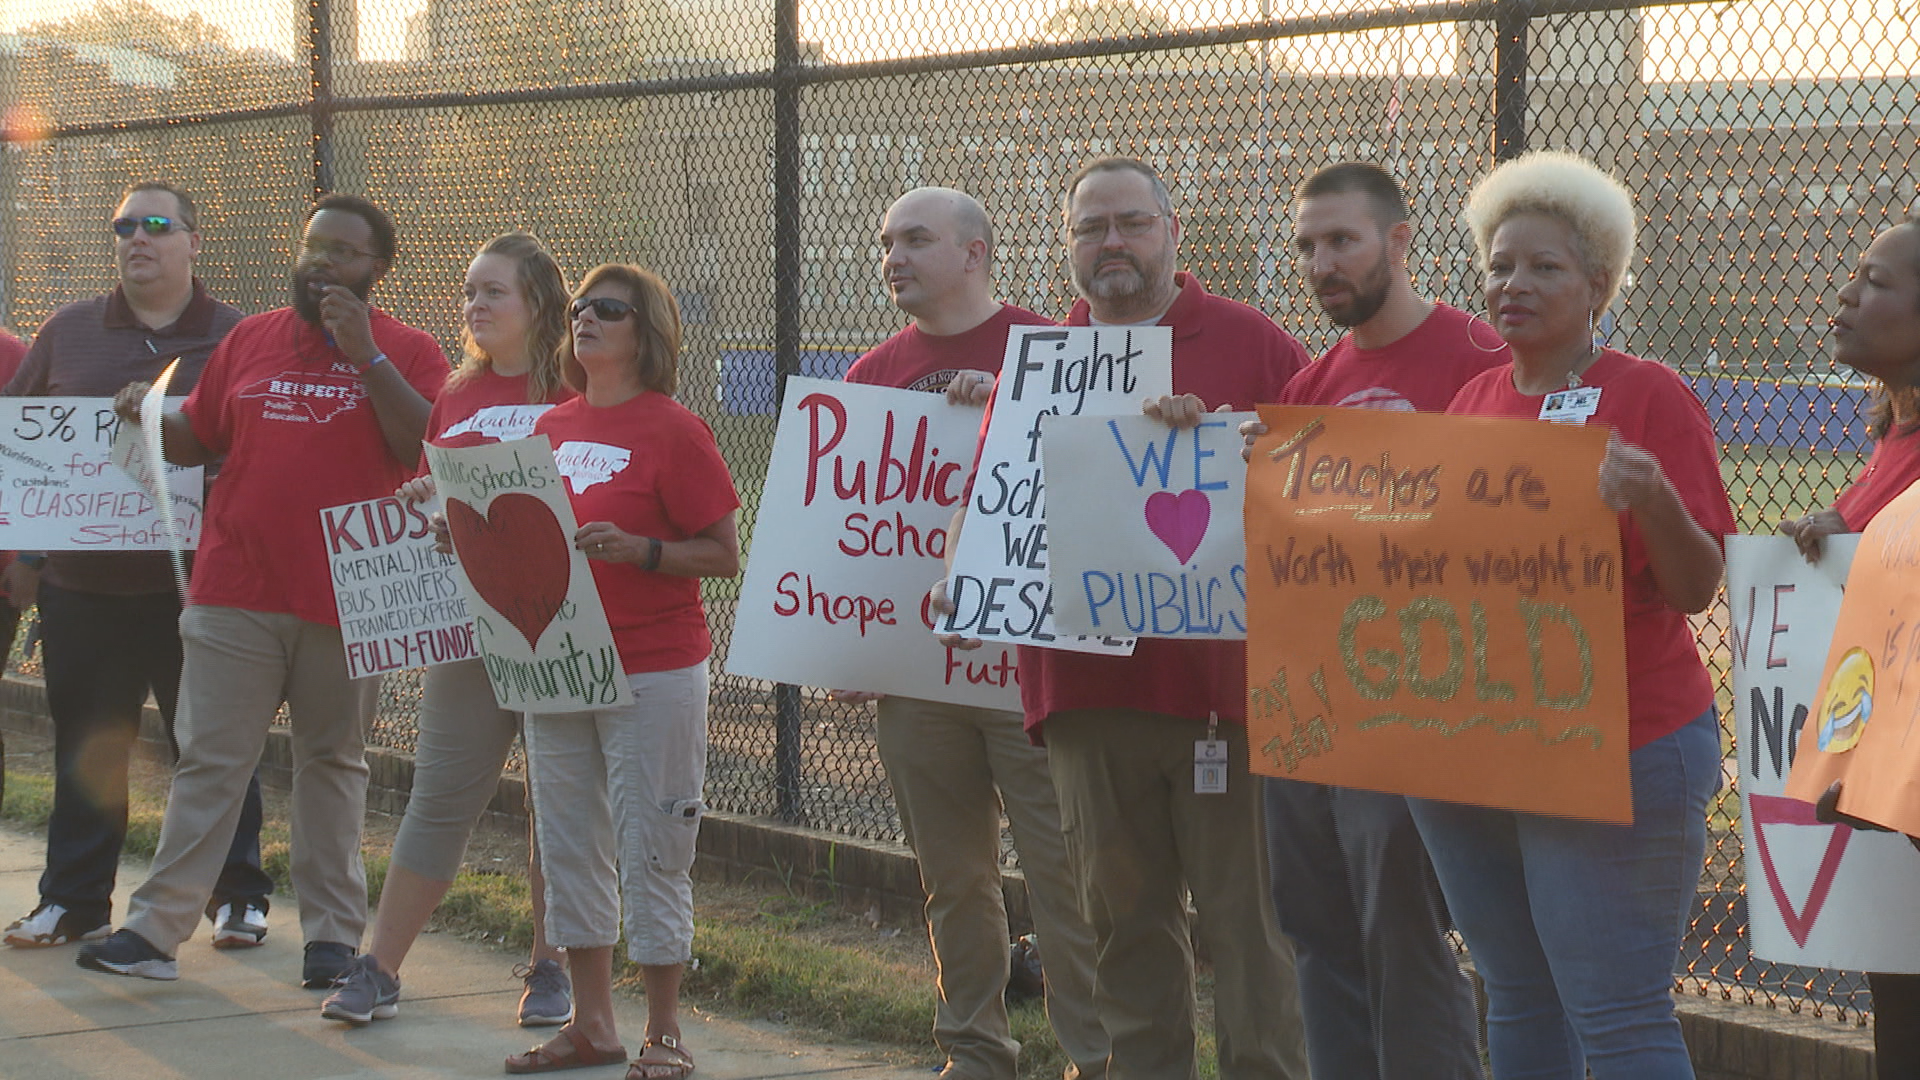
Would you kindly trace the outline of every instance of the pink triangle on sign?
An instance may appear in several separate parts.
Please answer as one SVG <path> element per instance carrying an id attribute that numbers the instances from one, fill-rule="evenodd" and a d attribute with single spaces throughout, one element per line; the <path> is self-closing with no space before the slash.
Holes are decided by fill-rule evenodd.
<path id="1" fill-rule="evenodd" d="M 1785 797 L 1753 794 L 1748 796 L 1748 808 L 1764 876 L 1786 929 L 1797 945 L 1804 948 L 1830 892 L 1846 848 L 1854 830 L 1846 825 L 1833 825 L 1831 836 L 1802 906 L 1796 910 L 1780 881 L 1768 843 L 1766 827 L 1774 825 L 1819 826 L 1813 804 Z"/>

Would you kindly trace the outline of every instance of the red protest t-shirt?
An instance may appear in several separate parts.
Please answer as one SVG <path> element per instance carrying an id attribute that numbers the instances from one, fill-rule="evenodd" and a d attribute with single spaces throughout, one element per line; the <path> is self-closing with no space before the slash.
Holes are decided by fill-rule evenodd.
<path id="1" fill-rule="evenodd" d="M 1306 367 L 1287 384 L 1280 403 L 1398 411 L 1443 412 L 1463 385 L 1484 370 L 1511 362 L 1507 347 L 1492 326 L 1449 305 L 1437 302 L 1427 317 L 1412 331 L 1379 350 L 1357 348 L 1351 334 L 1344 335 L 1324 356 Z"/>
<path id="2" fill-rule="evenodd" d="M 1863 531 L 1875 516 L 1920 477 L 1920 428 L 1904 432 L 1892 432 L 1878 441 L 1867 463 L 1851 485 L 1835 499 L 1833 506 L 1853 532 Z"/>
<path id="3" fill-rule="evenodd" d="M 593 407 L 580 396 L 554 407 L 536 422 L 535 432 L 550 437 L 578 524 L 607 521 L 629 534 L 671 542 L 687 540 L 740 506 L 728 469 L 706 422 L 670 397 L 651 390 L 614 406 Z M 627 675 L 679 669 L 703 661 L 712 651 L 698 579 L 645 571 L 636 564 L 588 560 Z"/>
<path id="4" fill-rule="evenodd" d="M 1603 390 L 1592 422 L 1610 426 L 1623 440 L 1654 455 L 1689 513 L 1705 532 L 1719 540 L 1734 531 L 1734 518 L 1721 476 L 1713 424 L 1688 384 L 1665 365 L 1607 349 L 1581 377 L 1582 384 Z M 1637 748 L 1681 728 L 1713 705 L 1713 687 L 1687 616 L 1666 603 L 1659 593 L 1645 545 L 1628 512 L 1619 514 L 1624 569 L 1623 592 L 1629 711 L 1629 747 Z M 1449 414 L 1537 418 L 1545 395 L 1523 395 L 1512 386 L 1510 366 L 1489 370 L 1465 385 L 1447 410 Z"/>
<path id="5" fill-rule="evenodd" d="M 856 360 L 846 374 L 844 381 L 932 392 L 943 392 L 954 376 L 964 371 L 999 372 L 1003 360 L 1010 328 L 1022 325 L 1051 325 L 1050 319 L 1011 304 L 1005 304 L 992 316 L 974 328 L 953 335 L 931 335 L 912 323 Z"/>
<path id="6" fill-rule="evenodd" d="M 326 333 L 287 307 L 241 320 L 214 351 L 183 409 L 198 440 L 225 461 L 211 491 L 191 588 L 193 603 L 293 615 L 316 624 L 339 624 L 319 515 L 322 508 L 386 496 L 408 478 L 411 463 L 397 460 L 388 447 L 358 370 L 329 342 Z M 434 338 L 375 309 L 370 317 L 374 341 L 409 384 L 430 400 L 438 395 L 449 368 Z"/>
<path id="7" fill-rule="evenodd" d="M 556 386 L 548 402 L 528 402 L 528 372 L 503 376 L 488 368 L 456 381 L 451 378 L 433 405 L 428 420 L 426 442 L 444 448 L 461 448 L 526 438 L 533 434 L 536 421 L 556 404 L 573 398 L 576 392 L 562 384 Z M 418 471 L 426 472 L 424 453 Z"/>
<path id="8" fill-rule="evenodd" d="M 1246 708 L 1246 666 L 1244 642 L 1140 638 L 1132 656 L 1093 654 L 1021 645 L 1019 675 L 1026 729 L 1037 742 L 1048 715 L 1071 709 L 1137 709 L 1205 722 L 1212 713 L 1222 720 L 1243 722 Z M 1176 394 L 1197 394 L 1210 410 L 1226 403 L 1236 410 L 1251 410 L 1256 404 L 1277 402 L 1286 384 L 1309 361 L 1304 347 L 1257 309 L 1207 292 L 1198 280 L 1183 272 L 1175 276 L 1182 291 L 1160 323 L 1173 327 L 1173 388 Z M 1083 299 L 1071 310 L 1067 325 L 1089 325 L 1089 307 Z"/>
<path id="9" fill-rule="evenodd" d="M 27 347 L 20 339 L 4 329 L 0 327 L 0 376 L 4 376 L 4 381 L 0 381 L 0 386 L 10 381 L 19 369 L 27 353 Z"/>

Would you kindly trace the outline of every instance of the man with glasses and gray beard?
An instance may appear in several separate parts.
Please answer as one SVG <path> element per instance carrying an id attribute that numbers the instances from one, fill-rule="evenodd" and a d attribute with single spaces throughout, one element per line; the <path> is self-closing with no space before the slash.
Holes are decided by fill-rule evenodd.
<path id="1" fill-rule="evenodd" d="M 113 891 L 127 828 L 127 767 L 149 691 L 157 702 L 170 743 L 175 740 L 175 709 L 182 658 L 178 624 L 181 606 L 167 552 L 22 552 L 4 571 L 5 590 L 16 607 L 37 604 L 49 712 L 54 734 L 55 786 L 47 833 L 47 855 L 36 908 L 6 928 L 4 941 L 14 948 L 41 948 L 106 937 L 110 929 Z M 215 299 L 192 271 L 202 243 L 195 203 L 184 189 L 144 180 L 127 188 L 111 219 L 118 282 L 109 292 L 59 308 L 40 329 L 29 354 L 0 392 L 8 396 L 110 396 L 132 380 L 151 379 L 177 361 L 173 393 L 191 391 L 209 355 L 244 313 Z M 259 835 L 262 813 L 258 781 L 248 779 L 238 823 L 207 907 L 215 948 L 256 947 L 266 936 L 271 881 L 260 866 Z M 11 641 L 11 620 L 2 614 L 6 640 Z"/>
<path id="2" fill-rule="evenodd" d="M 1189 1080 L 1196 1073 L 1193 950 L 1187 895 L 1198 914 L 1199 943 L 1212 962 L 1219 1075 L 1225 1080 L 1303 1080 L 1307 1075 L 1291 950 L 1270 914 L 1259 788 L 1247 768 L 1245 647 L 1241 642 L 1142 638 L 1128 657 L 1020 646 L 1019 670 L 1025 726 L 1032 739 L 1046 742 L 1081 907 L 1096 936 L 1095 1002 L 1113 1046 L 1107 1073 L 1115 1080 Z M 1182 229 L 1166 186 L 1155 170 L 1133 158 L 1091 161 L 1065 185 L 1065 232 L 1074 286 L 1082 298 L 1068 315 L 1068 325 L 1167 325 L 1173 329 L 1173 395 L 1146 403 L 1146 412 L 1176 426 L 1192 426 L 1215 407 L 1251 410 L 1257 402 L 1273 402 L 1308 358 L 1302 346 L 1254 308 L 1207 292 L 1193 275 L 1175 271 Z M 1195 741 L 1208 738 L 1210 717 L 1231 752 L 1225 792 L 1196 790 Z"/>
<path id="3" fill-rule="evenodd" d="M 152 873 L 133 895 L 127 920 L 108 938 L 82 946 L 79 965 L 109 973 L 163 980 L 178 978 L 174 952 L 191 932 L 240 814 L 242 796 L 279 705 L 289 705 L 293 751 L 291 871 L 306 942 L 302 985 L 325 989 L 346 969 L 363 934 L 368 904 L 359 843 L 368 773 L 362 739 L 377 700 L 378 678 L 349 680 L 319 510 L 389 495 L 412 474 L 430 406 L 450 370 L 434 339 L 369 305 L 367 297 L 395 257 L 395 232 L 388 214 L 361 197 L 330 194 L 315 204 L 291 271 L 292 306 L 243 319 L 213 353 L 183 410 L 161 417 L 166 460 L 186 466 L 223 462 L 209 502 L 188 606 L 180 621 L 185 657 L 180 693 L 180 761 L 168 800 Z M 115 404 L 124 421 L 136 422 L 145 383 L 123 388 Z"/>
<path id="4" fill-rule="evenodd" d="M 1450 923 L 1434 872 L 1403 796 L 1272 778 L 1264 782 L 1273 899 L 1280 925 L 1294 945 L 1313 1075 L 1360 1080 L 1477 1080 L 1481 1075 L 1474 997 L 1445 932 Z M 1282 403 L 1441 413 L 1464 383 L 1488 368 L 1509 362 L 1505 345 L 1493 328 L 1460 310 L 1419 296 L 1406 267 L 1413 229 L 1404 192 L 1392 176 L 1371 163 L 1349 162 L 1323 168 L 1298 186 L 1293 210 L 1294 248 L 1299 273 L 1331 321 L 1348 331 L 1326 354 L 1287 384 Z M 1266 432 L 1258 422 L 1243 426 L 1250 438 Z"/>

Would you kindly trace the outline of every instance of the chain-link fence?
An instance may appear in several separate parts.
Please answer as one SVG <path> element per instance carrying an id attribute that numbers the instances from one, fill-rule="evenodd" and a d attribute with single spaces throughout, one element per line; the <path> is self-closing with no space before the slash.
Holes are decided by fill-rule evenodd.
<path id="1" fill-rule="evenodd" d="M 878 215 L 906 187 L 943 182 L 976 193 L 995 217 L 999 295 L 1040 312 L 1063 312 L 1070 300 L 1055 215 L 1061 179 L 1091 155 L 1133 153 L 1165 172 L 1184 220 L 1184 263 L 1214 290 L 1266 309 L 1317 351 L 1335 336 L 1286 263 L 1286 190 L 1315 167 L 1345 158 L 1376 159 L 1405 179 L 1415 199 L 1415 274 L 1426 293 L 1472 310 L 1476 278 L 1459 209 L 1469 185 L 1498 157 L 1530 145 L 1590 154 L 1634 189 L 1643 218 L 1639 257 L 1607 329 L 1612 341 L 1685 371 L 1720 424 L 1726 478 L 1746 530 L 1831 502 L 1866 449 L 1859 382 L 1826 362 L 1821 344 L 1832 293 L 1870 236 L 1912 200 L 1917 40 L 1896 0 L 1760 0 L 1629 8 L 1607 0 L 1496 0 L 1374 7 L 1338 0 L 1036 0 L 997 5 L 945 0 L 399 0 L 13 0 L 1 8 L 0 317 L 28 331 L 60 304 L 112 284 L 103 219 L 124 182 L 160 176 L 192 189 L 203 207 L 200 272 L 216 294 L 250 311 L 279 306 L 303 210 L 317 188 L 364 192 L 396 213 L 402 248 L 379 301 L 454 350 L 460 275 L 478 245 L 514 227 L 541 234 L 572 274 L 608 259 L 650 263 L 677 287 L 688 323 L 682 399 L 711 421 L 753 515 L 785 373 L 834 374 L 901 324 L 876 274 Z M 715 677 L 710 790 L 715 805 L 873 839 L 899 834 L 866 713 L 797 689 Z M 1681 982 L 1687 990 L 1858 1017 L 1862 979 L 1754 962 L 1745 948 L 1736 799 L 1723 795 Z M 379 736 L 407 747 L 416 682 L 394 679 Z M 709 583 L 707 596 L 722 652 L 732 620 L 733 584 Z M 1725 678 L 1724 609 L 1700 623 L 1703 644 Z"/>

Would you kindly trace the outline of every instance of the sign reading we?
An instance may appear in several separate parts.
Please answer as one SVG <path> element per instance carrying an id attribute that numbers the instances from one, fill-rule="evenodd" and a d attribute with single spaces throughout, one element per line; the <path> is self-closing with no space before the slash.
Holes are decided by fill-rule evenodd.
<path id="1" fill-rule="evenodd" d="M 1516 420 L 1287 406 L 1260 407 L 1269 432 L 1254 447 L 1247 477 L 1249 748 L 1255 773 L 1471 804 L 1610 822 L 1631 821 L 1621 562 L 1617 517 L 1598 497 L 1596 479 L 1607 429 Z"/>

